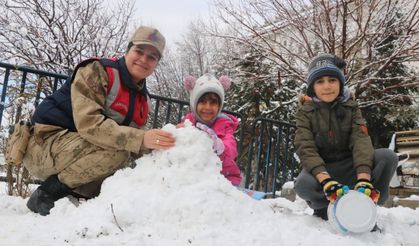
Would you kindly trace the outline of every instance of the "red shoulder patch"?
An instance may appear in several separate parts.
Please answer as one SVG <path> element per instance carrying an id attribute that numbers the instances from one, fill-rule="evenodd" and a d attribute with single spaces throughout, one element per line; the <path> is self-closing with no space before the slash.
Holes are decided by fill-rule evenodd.
<path id="1" fill-rule="evenodd" d="M 365 134 L 366 135 L 368 135 L 368 129 L 366 125 L 360 125 L 360 128 L 361 132 Z"/>

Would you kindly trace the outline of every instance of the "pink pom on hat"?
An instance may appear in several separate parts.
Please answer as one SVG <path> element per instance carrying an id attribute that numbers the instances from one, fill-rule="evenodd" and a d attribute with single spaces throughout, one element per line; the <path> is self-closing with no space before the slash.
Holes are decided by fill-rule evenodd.
<path id="1" fill-rule="evenodd" d="M 186 91 L 191 91 L 194 87 L 195 86 L 196 78 L 190 75 L 188 75 L 184 77 L 184 87 L 188 90 Z"/>
<path id="2" fill-rule="evenodd" d="M 228 76 L 224 75 L 220 77 L 219 80 L 223 87 L 226 92 L 230 87 L 231 85 L 231 80 Z"/>

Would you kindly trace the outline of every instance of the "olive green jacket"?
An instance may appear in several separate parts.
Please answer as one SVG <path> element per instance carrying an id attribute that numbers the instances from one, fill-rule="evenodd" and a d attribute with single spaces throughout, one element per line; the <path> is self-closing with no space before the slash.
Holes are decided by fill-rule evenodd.
<path id="1" fill-rule="evenodd" d="M 327 163 L 337 162 L 352 156 L 354 167 L 357 173 L 370 173 L 372 168 L 374 150 L 367 130 L 366 123 L 356 102 L 352 99 L 348 99 L 344 102 L 335 102 L 331 103 L 319 102 L 314 102 L 310 97 L 305 97 L 296 115 L 296 126 L 297 128 L 294 143 L 298 157 L 303 168 L 312 173 L 314 176 L 321 172 L 325 172 Z M 339 115 L 344 116 L 339 118 Z"/>

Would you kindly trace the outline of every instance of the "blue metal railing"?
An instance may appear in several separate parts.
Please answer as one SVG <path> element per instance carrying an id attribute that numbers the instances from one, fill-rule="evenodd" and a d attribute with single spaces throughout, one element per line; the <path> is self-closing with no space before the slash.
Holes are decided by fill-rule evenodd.
<path id="1" fill-rule="evenodd" d="M 0 73 L 0 76 L 3 76 L 3 82 L 1 95 L 0 100 L 0 126 L 3 119 L 3 114 L 5 107 L 6 99 L 7 95 L 7 91 L 10 87 L 9 86 L 9 82 L 12 81 L 17 82 L 20 76 L 19 94 L 23 94 L 27 85 L 28 79 L 28 75 L 33 75 L 39 78 L 49 78 L 53 80 L 53 90 L 56 90 L 61 80 L 62 84 L 67 78 L 68 76 L 66 75 L 48 72 L 27 67 L 23 66 L 17 66 L 1 62 L 0 63 L 0 68 L 4 68 L 4 75 Z M 40 86 L 36 92 L 34 104 L 35 108 L 39 104 L 40 100 L 41 93 Z M 22 75 L 15 78 L 10 78 L 13 71 L 21 71 Z M 17 117 L 20 116 L 18 111 Z"/>
<path id="2" fill-rule="evenodd" d="M 294 148 L 292 142 L 295 130 L 295 126 L 288 123 L 265 118 L 256 118 L 252 124 L 251 136 L 253 136 L 248 148 L 248 156 L 247 161 L 245 187 L 257 190 L 261 190 L 276 197 L 276 192 L 282 188 L 283 184 L 294 179 L 297 173 L 297 163 L 294 157 Z"/>

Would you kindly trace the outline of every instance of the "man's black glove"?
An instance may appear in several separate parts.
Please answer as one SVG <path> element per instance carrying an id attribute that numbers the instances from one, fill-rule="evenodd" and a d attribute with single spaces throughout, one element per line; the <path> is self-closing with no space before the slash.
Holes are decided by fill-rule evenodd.
<path id="1" fill-rule="evenodd" d="M 331 178 L 324 179 L 321 183 L 324 192 L 327 199 L 332 203 L 336 201 L 338 197 L 342 196 L 347 193 L 349 192 L 349 188 L 347 185 L 343 185 L 339 183 Z"/>
<path id="2" fill-rule="evenodd" d="M 354 190 L 356 190 L 368 196 L 376 203 L 378 202 L 380 196 L 380 192 L 376 189 L 374 187 L 369 180 L 365 179 L 358 179 L 358 180 L 354 188 Z"/>

